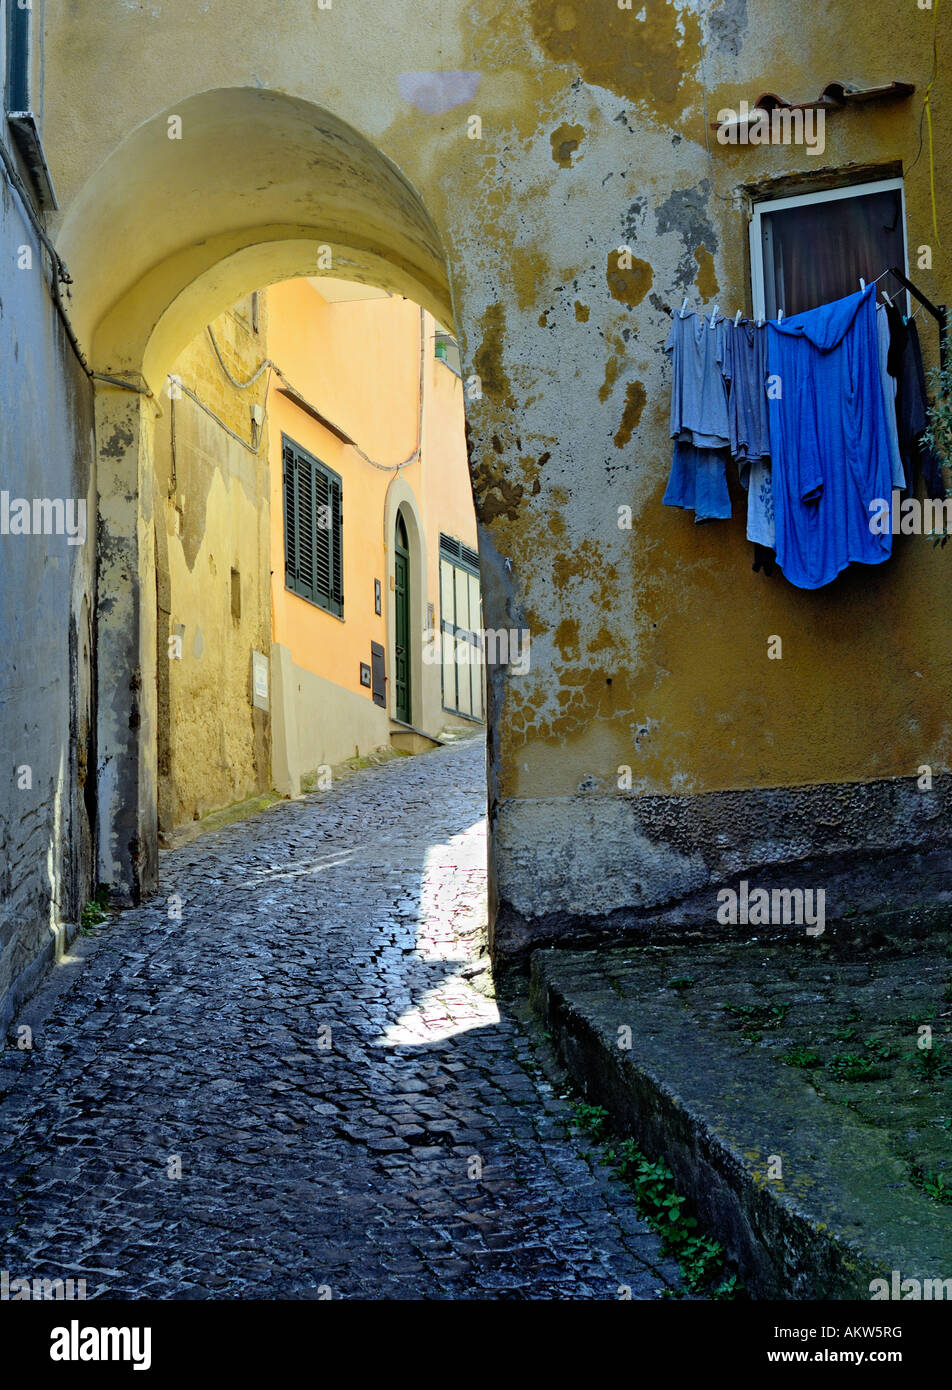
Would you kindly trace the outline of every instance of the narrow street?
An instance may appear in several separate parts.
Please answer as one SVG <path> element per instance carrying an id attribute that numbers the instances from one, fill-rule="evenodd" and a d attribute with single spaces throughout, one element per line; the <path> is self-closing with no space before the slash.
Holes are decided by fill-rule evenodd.
<path id="1" fill-rule="evenodd" d="M 615 1299 L 626 1284 L 634 1299 L 660 1298 L 673 1270 L 621 1186 L 585 1155 L 586 1143 L 568 1130 L 569 1109 L 536 1065 L 525 1028 L 492 999 L 478 953 L 485 912 L 484 747 L 477 739 L 361 772 L 324 793 L 287 803 L 163 855 L 160 897 L 105 922 L 88 964 L 38 1032 L 32 1052 L 8 1046 L 0 1061 L 0 1265 L 12 1276 L 85 1278 L 89 1298 L 512 1298 Z"/>

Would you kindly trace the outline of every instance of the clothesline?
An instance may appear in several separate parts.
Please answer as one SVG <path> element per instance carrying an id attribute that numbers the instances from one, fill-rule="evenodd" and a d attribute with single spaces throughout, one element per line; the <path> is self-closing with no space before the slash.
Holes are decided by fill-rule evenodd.
<path id="1" fill-rule="evenodd" d="M 732 457 L 747 495 L 747 536 L 763 553 L 774 552 L 786 577 L 800 588 L 822 588 L 850 563 L 880 564 L 890 556 L 892 535 L 871 527 L 868 511 L 883 499 L 914 490 L 920 473 L 930 497 L 945 492 L 941 472 L 924 436 L 928 425 L 928 399 L 916 326 L 890 299 L 876 307 L 875 282 L 850 295 L 783 320 L 733 322 L 715 310 L 709 317 L 675 312 L 666 348 L 673 365 L 671 409 L 672 466 L 662 503 L 692 511 L 698 523 L 732 516 L 725 466 Z"/>
<path id="2" fill-rule="evenodd" d="M 947 348 L 946 311 L 944 306 L 936 307 L 897 267 L 888 267 L 868 283 L 862 276 L 859 280 L 860 291 L 864 289 L 867 283 L 875 285 L 891 273 L 919 302 L 920 306 L 910 315 L 903 315 L 905 323 L 914 320 L 924 307 L 939 323 L 941 366 L 945 367 Z M 756 322 L 759 328 L 766 322 L 765 317 L 749 318 L 738 308 L 734 320 L 735 325 L 744 322 Z M 710 318 L 709 326 L 713 329 L 717 322 L 726 320 L 727 316 L 722 314 L 718 319 L 719 302 L 715 302 Z M 676 314 L 683 319 L 688 316 L 689 296 L 685 295 L 680 310 L 671 310 L 672 318 Z M 894 307 L 893 300 L 885 289 L 881 297 L 890 307 Z M 778 311 L 776 322 L 782 322 L 785 313 L 782 309 Z M 703 312 L 699 317 L 708 318 Z"/>
<path id="3" fill-rule="evenodd" d="M 940 367 L 945 370 L 947 359 L 947 335 L 948 331 L 946 306 L 935 306 L 897 267 L 892 267 L 890 272 L 919 302 L 921 307 L 925 309 L 937 322 L 939 326 L 940 354 Z"/>

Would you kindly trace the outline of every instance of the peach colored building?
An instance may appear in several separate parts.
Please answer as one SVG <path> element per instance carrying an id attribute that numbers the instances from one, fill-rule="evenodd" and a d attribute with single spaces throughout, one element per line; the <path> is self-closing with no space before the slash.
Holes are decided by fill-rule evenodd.
<path id="1" fill-rule="evenodd" d="M 484 718 L 483 665 L 471 660 L 481 626 L 476 529 L 464 433 L 463 388 L 454 342 L 418 304 L 382 291 L 324 277 L 283 282 L 268 289 L 269 355 L 275 364 L 266 408 L 270 465 L 272 770 L 276 790 L 294 795 L 315 771 L 383 746 L 418 752 L 446 730 Z"/>

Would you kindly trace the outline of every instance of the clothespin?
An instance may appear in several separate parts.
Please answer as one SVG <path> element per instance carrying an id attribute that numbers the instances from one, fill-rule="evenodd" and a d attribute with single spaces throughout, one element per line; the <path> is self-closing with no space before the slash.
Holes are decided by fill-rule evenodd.
<path id="1" fill-rule="evenodd" d="M 887 290 L 882 290 L 882 296 L 884 301 L 890 308 L 894 308 L 893 302 Z"/>
<path id="2" fill-rule="evenodd" d="M 859 281 L 860 287 L 861 292 L 866 290 L 866 283 L 864 278 L 860 277 Z"/>
<path id="3" fill-rule="evenodd" d="M 734 325 L 736 327 L 740 324 L 742 311 L 738 309 L 735 316 Z"/>
<path id="4" fill-rule="evenodd" d="M 686 295 L 683 300 L 682 306 L 680 312 L 680 316 L 682 319 L 686 316 L 686 312 L 688 305 L 689 301 Z"/>
<path id="5" fill-rule="evenodd" d="M 778 324 L 782 321 L 784 314 L 784 310 L 780 309 L 778 312 Z"/>
<path id="6" fill-rule="evenodd" d="M 711 315 L 710 326 L 712 330 L 715 328 L 716 319 L 718 311 L 719 305 L 715 303 L 713 311 Z"/>

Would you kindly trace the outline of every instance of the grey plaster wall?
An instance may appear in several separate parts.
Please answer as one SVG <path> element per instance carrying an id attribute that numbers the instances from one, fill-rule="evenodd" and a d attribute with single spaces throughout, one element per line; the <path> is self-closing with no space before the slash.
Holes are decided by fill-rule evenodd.
<path id="1" fill-rule="evenodd" d="M 86 804 L 95 783 L 92 707 L 93 637 L 95 610 L 95 508 L 92 387 L 68 343 L 48 287 L 48 264 L 16 194 L 0 180 L 0 489 L 16 500 L 51 499 L 86 501 L 87 533 L 84 544 L 70 544 L 66 535 L 2 534 L 5 510 L 0 496 L 0 1029 L 5 1028 L 19 1001 L 30 992 L 59 945 L 68 940 L 91 890 L 91 805 Z"/>

